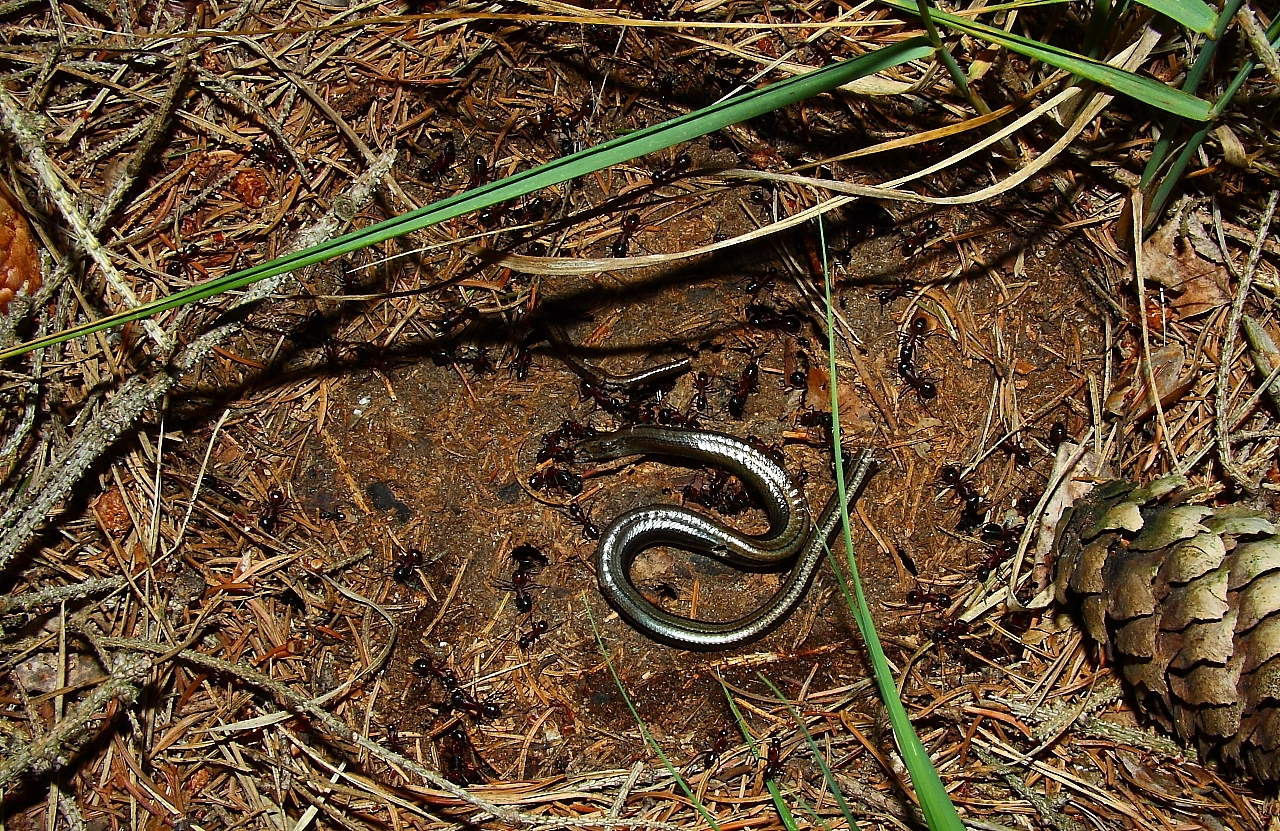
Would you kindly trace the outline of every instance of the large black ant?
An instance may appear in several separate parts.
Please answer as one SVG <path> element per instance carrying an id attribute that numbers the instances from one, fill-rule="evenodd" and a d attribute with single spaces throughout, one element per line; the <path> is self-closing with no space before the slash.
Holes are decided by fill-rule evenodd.
<path id="1" fill-rule="evenodd" d="M 1068 439 L 1067 426 L 1062 422 L 1054 422 L 1049 429 L 1047 442 L 1051 449 L 1056 451 L 1060 445 Z"/>
<path id="2" fill-rule="evenodd" d="M 718 763 L 721 757 L 730 747 L 733 739 L 730 731 L 726 728 L 721 728 L 712 742 L 711 747 L 703 756 L 703 764 L 704 770 L 709 770 L 715 767 Z"/>
<path id="3" fill-rule="evenodd" d="M 451 692 L 457 689 L 459 685 L 458 679 L 451 669 L 437 663 L 429 656 L 424 656 L 415 660 L 411 665 L 411 671 L 415 674 L 428 680 L 435 679 L 446 692 Z"/>
<path id="4" fill-rule="evenodd" d="M 1029 466 L 1032 460 L 1030 452 L 1012 439 L 1008 438 L 1001 442 L 999 447 L 1014 460 L 1016 465 L 1023 467 Z"/>
<path id="5" fill-rule="evenodd" d="M 914 374 L 914 365 L 916 353 L 921 340 L 928 334 L 930 327 L 928 318 L 923 315 L 917 315 L 911 321 L 907 332 L 903 337 L 900 344 L 897 369 L 904 377 Z"/>
<path id="6" fill-rule="evenodd" d="M 962 478 L 960 470 L 953 465 L 944 465 L 939 472 L 939 480 L 947 487 L 951 488 L 965 505 L 956 529 L 960 534 L 975 529 L 981 524 L 986 512 L 990 507 L 983 496 Z"/>
<path id="7" fill-rule="evenodd" d="M 582 507 L 577 503 L 571 503 L 567 509 L 569 518 L 581 526 L 583 537 L 588 540 L 598 540 L 600 537 L 600 529 L 595 525 Z"/>
<path id="8" fill-rule="evenodd" d="M 922 249 L 929 238 L 937 234 L 941 228 L 935 219 L 928 219 L 913 233 L 902 240 L 902 253 L 904 257 L 910 257 Z"/>
<path id="9" fill-rule="evenodd" d="M 709 376 L 705 371 L 700 371 L 694 377 L 693 381 L 696 393 L 694 403 L 695 407 L 700 411 L 706 411 L 708 405 L 707 394 L 708 396 Z"/>
<path id="10" fill-rule="evenodd" d="M 993 545 L 993 549 L 988 554 L 981 565 L 976 570 L 976 576 L 978 580 L 985 581 L 988 577 L 999 565 L 1013 557 L 1017 550 L 1020 533 L 1018 528 L 1007 528 L 997 523 L 987 523 L 980 531 L 980 537 L 983 542 Z"/>
<path id="11" fill-rule="evenodd" d="M 454 141 L 451 137 L 445 143 L 437 157 L 424 168 L 424 176 L 431 181 L 439 179 L 447 170 L 453 166 L 456 160 L 456 149 Z"/>
<path id="12" fill-rule="evenodd" d="M 768 780 L 776 780 L 780 778 L 783 772 L 781 756 L 781 738 L 774 737 L 770 739 L 766 756 L 766 763 L 763 772 L 764 778 Z"/>
<path id="13" fill-rule="evenodd" d="M 798 348 L 789 354 L 791 361 L 785 379 L 786 385 L 792 389 L 807 390 L 810 365 L 809 358 L 803 350 Z"/>
<path id="14" fill-rule="evenodd" d="M 268 492 L 267 501 L 258 519 L 258 525 L 260 529 L 269 534 L 273 532 L 277 524 L 279 513 L 285 501 L 285 494 L 280 489 L 273 489 Z"/>
<path id="15" fill-rule="evenodd" d="M 489 176 L 489 169 L 488 164 L 482 156 L 477 155 L 474 158 L 472 165 L 470 181 L 468 185 L 468 189 L 475 189 L 487 183 Z"/>
<path id="16" fill-rule="evenodd" d="M 411 549 L 400 556 L 393 571 L 393 579 L 406 585 L 415 574 L 417 569 L 422 566 L 424 559 L 422 552 L 416 549 Z"/>
<path id="17" fill-rule="evenodd" d="M 477 720 L 491 720 L 501 717 L 502 711 L 499 706 L 491 702 L 480 702 L 464 689 L 459 688 L 452 691 L 449 701 L 450 706 L 454 709 L 464 711 Z"/>
<path id="18" fill-rule="evenodd" d="M 782 330 L 792 334 L 797 334 L 801 331 L 803 324 L 803 317 L 793 308 L 775 309 L 767 304 L 753 303 L 746 306 L 746 313 L 748 324 L 757 328 Z"/>
<path id="19" fill-rule="evenodd" d="M 886 306 L 894 300 L 906 296 L 916 288 L 915 284 L 909 280 L 903 278 L 894 284 L 877 292 L 876 296 L 881 306 Z"/>
<path id="20" fill-rule="evenodd" d="M 675 158 L 670 166 L 656 171 L 652 175 L 652 179 L 655 184 L 658 184 L 670 181 L 685 172 L 691 167 L 692 161 L 691 156 L 687 153 L 680 153 Z"/>
<path id="21" fill-rule="evenodd" d="M 931 639 L 939 644 L 956 640 L 968 633 L 971 624 L 961 619 L 956 619 L 943 622 L 934 628 L 930 635 Z"/>
<path id="22" fill-rule="evenodd" d="M 510 555 L 511 559 L 516 562 L 516 567 L 511 576 L 509 584 L 515 595 L 514 604 L 517 610 L 522 613 L 529 613 L 533 607 L 533 599 L 528 590 L 533 586 L 533 577 L 537 570 L 549 563 L 546 555 L 536 548 L 527 544 L 523 544 L 513 549 Z"/>
<path id="23" fill-rule="evenodd" d="M 937 385 L 935 381 L 918 375 L 913 372 L 903 372 L 900 366 L 900 370 L 904 383 L 913 390 L 922 402 L 927 402 L 936 398 L 938 393 Z"/>
<path id="24" fill-rule="evenodd" d="M 558 490 L 566 494 L 576 496 L 582 492 L 582 476 L 571 471 L 553 464 L 545 469 L 535 471 L 530 477 L 529 485 L 532 489 L 545 491 Z"/>
<path id="25" fill-rule="evenodd" d="M 548 631 L 549 625 L 546 620 L 537 620 L 532 623 L 530 631 L 521 635 L 517 640 L 518 647 L 523 651 L 527 651 L 536 643 L 538 639 Z"/>
<path id="26" fill-rule="evenodd" d="M 638 214 L 633 213 L 625 215 L 621 223 L 619 236 L 612 246 L 611 251 L 612 256 L 616 258 L 626 257 L 630 240 L 641 225 L 641 220 Z"/>
<path id="27" fill-rule="evenodd" d="M 753 358 L 743 370 L 731 392 L 727 407 L 729 414 L 734 418 L 743 418 L 748 395 L 758 389 L 759 383 L 759 368 L 757 363 Z"/>
<path id="28" fill-rule="evenodd" d="M 877 203 L 869 199 L 863 199 L 853 205 L 849 215 L 849 229 L 846 234 L 846 243 L 851 246 L 859 244 L 870 238 L 889 233 L 895 226 L 895 220 L 887 210 Z"/>
<path id="29" fill-rule="evenodd" d="M 906 604 L 916 606 L 932 606 L 940 610 L 948 608 L 951 604 L 952 598 L 944 592 L 933 592 L 918 588 L 907 591 Z"/>
<path id="30" fill-rule="evenodd" d="M 462 726 L 458 725 L 444 735 L 440 745 L 441 757 L 441 770 L 447 780 L 456 785 L 464 786 L 484 784 L 487 780 L 480 767 L 489 768 L 479 756 Z"/>

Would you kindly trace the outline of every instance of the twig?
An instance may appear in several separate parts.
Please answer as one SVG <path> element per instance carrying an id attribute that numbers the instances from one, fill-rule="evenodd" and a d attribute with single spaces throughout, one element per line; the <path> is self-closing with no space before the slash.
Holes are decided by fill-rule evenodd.
<path id="1" fill-rule="evenodd" d="M 58 603 L 69 600 L 79 599 L 92 595 L 112 591 L 123 586 L 125 582 L 124 577 L 93 578 L 77 583 L 54 586 L 19 595 L 11 595 L 0 597 L 0 614 L 9 614 L 20 611 L 27 611 L 36 607 Z"/>
<path id="2" fill-rule="evenodd" d="M 102 715 L 108 701 L 119 698 L 126 709 L 135 701 L 139 693 L 138 684 L 152 667 L 152 660 L 139 655 L 118 658 L 109 676 L 78 704 L 66 717 L 59 721 L 40 739 L 30 744 L 19 744 L 9 747 L 5 758 L 0 764 L 0 789 L 21 776 L 38 777 L 67 766 L 77 752 L 95 738 L 96 732 L 85 728 L 91 720 Z"/>
<path id="3" fill-rule="evenodd" d="M 135 307 L 141 304 L 111 261 L 107 253 L 63 186 L 44 147 L 43 139 L 20 103 L 6 90 L 0 89 L 0 116 L 5 128 L 14 139 L 31 165 L 36 171 L 43 186 L 62 214 L 76 243 L 98 266 L 110 286 L 122 299 L 127 306 Z M 143 321 L 145 329 L 162 353 L 170 350 L 170 339 L 153 319 Z"/>
<path id="4" fill-rule="evenodd" d="M 154 405 L 176 384 L 183 374 L 204 359 L 215 345 L 241 328 L 242 323 L 233 318 L 228 322 L 214 327 L 198 338 L 174 358 L 170 366 L 150 379 L 137 375 L 126 381 L 111 400 L 85 426 L 46 470 L 0 518 L 0 570 L 28 544 L 60 502 L 101 454 L 126 432 L 143 412 Z M 379 162 L 354 181 L 347 193 L 333 200 L 331 211 L 300 233 L 294 243 L 296 251 L 332 235 L 371 197 L 377 184 L 389 171 L 394 160 L 394 152 L 378 158 Z M 291 276 L 282 275 L 257 283 L 234 303 L 228 311 L 249 307 L 275 292 Z"/>
<path id="5" fill-rule="evenodd" d="M 1255 494 L 1258 488 L 1235 462 L 1227 439 L 1230 430 L 1229 417 L 1229 375 L 1243 309 L 1262 248 L 1262 242 L 1269 233 L 1271 221 L 1280 197 L 1280 191 L 1273 191 L 1270 196 L 1261 221 L 1255 243 L 1243 272 L 1239 276 L 1239 287 L 1231 307 L 1222 344 L 1220 348 L 1216 384 L 1215 425 L 1215 444 L 1220 465 L 1225 473 L 1248 494 Z M 1224 259 L 1229 268 L 1234 272 L 1226 245 L 1222 244 Z M 1214 209 L 1219 238 L 1222 234 L 1216 203 Z"/>
<path id="6" fill-rule="evenodd" d="M 1138 315 L 1142 345 L 1141 365 L 1144 372 L 1145 381 L 1154 407 L 1158 424 L 1170 467 L 1176 469 L 1178 465 L 1178 457 L 1172 443 L 1161 400 L 1161 392 L 1158 386 L 1151 360 L 1150 336 L 1146 313 L 1146 288 L 1143 243 L 1141 234 L 1134 234 L 1134 272 L 1137 285 L 1138 299 Z M 1130 200 L 1133 228 L 1143 228 L 1142 203 L 1142 195 L 1135 191 Z"/>
<path id="7" fill-rule="evenodd" d="M 1261 27 L 1251 6 L 1246 3 L 1237 13 L 1236 20 L 1245 34 L 1255 55 L 1266 68 L 1276 85 L 1280 85 L 1280 59 L 1268 39 L 1265 30 Z"/>

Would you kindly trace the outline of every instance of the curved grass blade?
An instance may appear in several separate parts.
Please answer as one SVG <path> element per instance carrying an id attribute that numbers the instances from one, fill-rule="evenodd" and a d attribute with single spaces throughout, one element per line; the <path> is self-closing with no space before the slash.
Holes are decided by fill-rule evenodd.
<path id="1" fill-rule="evenodd" d="M 825 758 L 812 735 L 808 730 L 800 715 L 790 701 L 763 673 L 757 672 L 757 677 L 766 684 L 777 699 L 783 702 L 795 723 L 804 737 L 813 759 L 821 770 L 827 789 L 837 804 L 846 822 L 846 827 L 850 829 L 857 827 L 848 805 Z"/>
<path id="2" fill-rule="evenodd" d="M 741 733 L 751 751 L 754 760 L 759 763 L 762 759 L 755 740 L 748 729 L 744 719 L 723 679 L 717 673 L 715 677 L 720 686 Z M 772 801 L 786 831 L 798 831 L 794 817 L 775 782 L 767 779 L 766 786 L 771 796 Z M 826 825 L 820 826 L 826 831 Z M 855 828 L 851 823 L 848 828 Z"/>
<path id="3" fill-rule="evenodd" d="M 847 60 L 752 91 L 515 174 L 281 258 L 229 274 L 121 312 L 39 339 L 0 351 L 0 360 L 149 316 L 362 249 L 480 209 L 664 149 L 828 91 L 865 76 L 933 54 L 925 38 L 912 38 L 853 59 Z"/>
<path id="4" fill-rule="evenodd" d="M 610 674 L 626 706 L 647 744 L 658 757 L 696 810 L 714 831 L 721 831 L 720 826 L 699 799 L 653 738 L 630 698 L 608 654 L 585 595 L 583 595 L 584 608 L 599 650 Z"/>
<path id="5" fill-rule="evenodd" d="M 1153 79 L 1127 71 L 1073 52 L 1009 33 L 1001 29 L 932 8 L 929 13 L 934 20 L 979 39 L 1000 45 L 1012 51 L 1082 77 L 1137 100 L 1194 121 L 1206 121 L 1210 116 L 1210 105 L 1205 101 L 1187 93 L 1170 87 Z M 885 4 L 904 13 L 919 14 L 915 4 L 904 0 L 880 0 Z"/>
<path id="6" fill-rule="evenodd" d="M 1217 12 L 1201 0 L 1135 0 L 1140 4 L 1163 14 L 1188 29 L 1199 34 L 1206 35 L 1213 29 L 1217 16 Z"/>
<path id="7" fill-rule="evenodd" d="M 902 760 L 907 768 L 923 814 L 931 831 L 962 831 L 963 827 L 954 807 L 898 696 L 895 682 L 872 619 L 859 577 L 851 536 L 843 465 L 835 464 L 835 469 L 842 516 L 841 526 L 853 591 L 850 609 L 866 646 L 874 677 L 889 718 Z M 824 226 L 819 216 L 818 223 L 820 248 L 822 253 L 828 338 L 828 371 L 832 379 L 837 378 L 835 331 L 830 275 L 827 261 Z M 837 384 L 831 383 L 832 440 L 836 459 L 840 459 L 841 447 Z"/>

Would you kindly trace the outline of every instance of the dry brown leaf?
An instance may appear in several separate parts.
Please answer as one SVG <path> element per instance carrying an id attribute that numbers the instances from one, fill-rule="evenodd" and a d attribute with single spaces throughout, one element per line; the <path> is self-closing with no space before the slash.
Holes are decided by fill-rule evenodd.
<path id="1" fill-rule="evenodd" d="M 11 300 L 23 289 L 31 293 L 39 288 L 41 281 L 40 267 L 36 249 L 27 221 L 19 210 L 7 188 L 0 187 L 0 314 L 6 313 Z"/>
<path id="2" fill-rule="evenodd" d="M 1229 303 L 1231 299 L 1226 287 L 1229 283 L 1229 277 L 1224 267 L 1202 256 L 1191 238 L 1182 232 L 1183 218 L 1179 213 L 1142 244 L 1145 278 L 1176 293 L 1171 305 L 1184 318 L 1195 317 Z"/>

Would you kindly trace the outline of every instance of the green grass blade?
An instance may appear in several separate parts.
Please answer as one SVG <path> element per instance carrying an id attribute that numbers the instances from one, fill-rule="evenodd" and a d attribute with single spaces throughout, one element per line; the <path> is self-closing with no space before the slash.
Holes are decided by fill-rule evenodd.
<path id="1" fill-rule="evenodd" d="M 853 592 L 851 611 L 866 646 L 874 677 L 889 718 L 902 760 L 907 768 L 921 808 L 931 831 L 962 831 L 963 826 L 950 799 L 897 694 L 896 684 L 879 640 L 860 581 L 850 530 L 843 465 L 836 463 L 835 467 L 842 517 L 841 527 Z M 828 371 L 833 382 L 829 385 L 834 453 L 838 461 L 841 451 L 841 443 L 838 400 L 835 331 L 830 274 L 826 259 L 826 247 L 824 227 L 819 216 L 818 225 L 823 264 L 828 342 Z"/>
<path id="2" fill-rule="evenodd" d="M 647 744 L 658 757 L 694 807 L 712 829 L 720 831 L 719 825 L 662 750 L 652 736 L 629 696 L 609 656 L 585 595 L 583 595 L 584 608 L 599 650 L 610 674 L 626 706 Z"/>
<path id="3" fill-rule="evenodd" d="M 458 194 L 410 212 L 289 255 L 200 284 L 127 310 L 33 341 L 0 351 L 0 360 L 136 320 L 369 247 L 423 228 L 657 151 L 693 139 L 833 89 L 857 79 L 903 63 L 928 57 L 933 52 L 925 38 L 912 38 L 861 56 L 806 73 L 634 132 L 602 144 Z"/>
<path id="4" fill-rule="evenodd" d="M 934 20 L 979 39 L 1000 45 L 1009 50 L 1095 82 L 1110 89 L 1179 116 L 1196 121 L 1207 121 L 1210 114 L 1210 104 L 1188 93 L 1167 86 L 1153 79 L 1120 69 L 1073 52 L 1006 32 L 1001 29 L 932 8 L 930 12 Z M 885 4 L 900 11 L 913 14 L 918 13 L 915 4 L 904 0 L 880 0 Z"/>
<path id="5" fill-rule="evenodd" d="M 1217 11 L 1201 0 L 1136 0 L 1139 4 L 1161 13 L 1188 29 L 1199 34 L 1206 35 L 1213 29 L 1217 16 Z"/>
<path id="6" fill-rule="evenodd" d="M 757 763 L 763 758 L 759 751 L 755 740 L 747 727 L 744 719 L 723 679 L 717 674 L 716 679 L 720 686 L 741 733 Z M 766 787 L 771 795 L 771 799 L 786 831 L 798 831 L 794 817 L 775 782 L 766 779 Z"/>
<path id="7" fill-rule="evenodd" d="M 846 827 L 852 829 L 857 827 L 854 818 L 841 790 L 835 780 L 834 775 L 819 748 L 800 715 L 787 697 L 762 673 L 757 672 L 757 677 L 766 684 L 776 698 L 784 703 L 794 722 L 800 730 L 813 758 L 821 770 L 827 789 L 837 804 L 846 822 Z"/>

